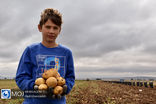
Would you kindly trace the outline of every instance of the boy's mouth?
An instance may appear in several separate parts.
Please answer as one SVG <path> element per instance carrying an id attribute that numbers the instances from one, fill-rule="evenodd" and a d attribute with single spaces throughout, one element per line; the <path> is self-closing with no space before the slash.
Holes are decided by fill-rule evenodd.
<path id="1" fill-rule="evenodd" d="M 48 38 L 53 39 L 55 39 L 55 36 L 48 36 Z"/>

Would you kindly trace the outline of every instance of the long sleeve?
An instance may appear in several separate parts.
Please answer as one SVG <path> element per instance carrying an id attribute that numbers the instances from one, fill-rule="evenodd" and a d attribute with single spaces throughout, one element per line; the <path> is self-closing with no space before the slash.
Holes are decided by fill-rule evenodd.
<path id="1" fill-rule="evenodd" d="M 33 66 L 31 62 L 31 56 L 29 47 L 27 47 L 24 52 L 20 60 L 18 68 L 16 74 L 16 82 L 18 86 L 21 90 L 32 90 L 33 88 L 34 82 L 35 82 L 32 75 L 33 74 L 32 70 L 32 66 Z"/>
<path id="2" fill-rule="evenodd" d="M 67 90 L 67 94 L 70 92 L 73 87 L 75 83 L 75 77 L 74 64 L 72 54 L 70 50 L 67 58 L 67 65 L 66 78 L 65 76 L 67 86 L 68 86 Z"/>

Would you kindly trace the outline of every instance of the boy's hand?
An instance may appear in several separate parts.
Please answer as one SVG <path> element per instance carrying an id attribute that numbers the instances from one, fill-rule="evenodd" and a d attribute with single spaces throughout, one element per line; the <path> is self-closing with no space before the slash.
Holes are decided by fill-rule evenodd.
<path id="1" fill-rule="evenodd" d="M 38 90 L 39 85 L 38 87 L 38 85 L 34 85 L 34 90 Z"/>
<path id="2" fill-rule="evenodd" d="M 55 99 L 61 99 L 62 97 L 63 96 L 59 94 L 57 95 L 52 95 L 52 98 Z"/>
<path id="3" fill-rule="evenodd" d="M 54 92 L 54 88 L 50 87 L 47 89 L 47 96 L 54 99 L 61 99 L 63 95 L 64 96 L 65 96 L 67 92 L 67 85 L 63 85 L 62 88 L 63 86 L 63 93 L 61 94 L 55 95 Z M 38 86 L 39 87 L 38 85 L 34 85 L 34 90 L 39 90 Z"/>
<path id="4" fill-rule="evenodd" d="M 48 97 L 52 97 L 53 95 L 53 90 L 55 90 L 51 87 L 49 87 L 47 91 L 48 96 L 47 94 Z"/>
<path id="5" fill-rule="evenodd" d="M 63 93 L 61 94 L 62 96 L 66 95 L 67 91 L 67 85 L 63 85 Z"/>

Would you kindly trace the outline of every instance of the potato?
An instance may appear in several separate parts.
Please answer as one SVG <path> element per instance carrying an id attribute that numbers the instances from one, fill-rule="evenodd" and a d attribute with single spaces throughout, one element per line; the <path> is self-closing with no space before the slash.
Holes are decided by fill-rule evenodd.
<path id="1" fill-rule="evenodd" d="M 54 77 L 49 77 L 46 81 L 47 86 L 50 87 L 54 88 L 57 84 L 57 79 Z"/>
<path id="2" fill-rule="evenodd" d="M 46 84 L 43 84 L 39 85 L 38 89 L 41 90 L 47 90 L 47 88 L 48 88 Z"/>
<path id="3" fill-rule="evenodd" d="M 56 86 L 54 89 L 54 94 L 56 95 L 64 93 L 63 92 L 63 88 L 60 86 Z"/>
<path id="4" fill-rule="evenodd" d="M 62 86 L 65 85 L 66 82 L 64 78 L 60 77 L 57 77 L 57 84 L 58 86 Z"/>
<path id="5" fill-rule="evenodd" d="M 48 79 L 50 77 L 56 77 L 57 73 L 57 69 L 55 69 L 51 68 L 51 69 L 45 71 L 42 75 L 43 78 Z"/>
<path id="6" fill-rule="evenodd" d="M 42 78 L 37 78 L 35 81 L 35 82 L 36 85 L 40 85 L 45 83 L 45 80 Z"/>
<path id="7" fill-rule="evenodd" d="M 60 75 L 57 71 L 56 78 L 60 77 Z"/>

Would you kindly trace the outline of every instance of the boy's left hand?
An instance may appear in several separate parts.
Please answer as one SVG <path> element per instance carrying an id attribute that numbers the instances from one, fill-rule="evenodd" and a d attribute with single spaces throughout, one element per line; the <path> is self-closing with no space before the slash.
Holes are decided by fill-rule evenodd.
<path id="1" fill-rule="evenodd" d="M 67 91 L 67 85 L 63 85 L 63 93 L 61 94 L 62 96 L 66 95 Z"/>

